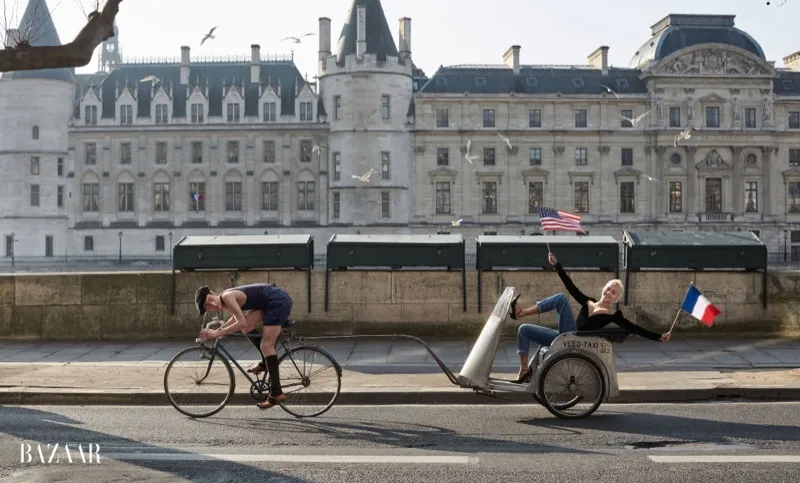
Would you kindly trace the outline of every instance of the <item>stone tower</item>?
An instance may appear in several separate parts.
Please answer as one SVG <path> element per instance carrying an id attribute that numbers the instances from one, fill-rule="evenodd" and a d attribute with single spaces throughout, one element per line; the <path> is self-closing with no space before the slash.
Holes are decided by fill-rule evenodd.
<path id="1" fill-rule="evenodd" d="M 327 18 L 319 18 L 319 72 L 320 92 L 330 125 L 327 153 L 329 186 L 329 223 L 362 225 L 391 224 L 407 225 L 410 217 L 413 180 L 413 148 L 412 135 L 407 126 L 407 113 L 412 97 L 412 64 L 410 50 L 410 18 L 400 19 L 399 51 L 396 45 L 379 0 L 353 0 L 334 53 L 331 44 L 331 21 Z M 370 171 L 374 172 L 367 182 L 352 178 Z"/>
<path id="2" fill-rule="evenodd" d="M 64 256 L 68 226 L 68 203 L 79 198 L 70 185 L 68 151 L 68 124 L 74 108 L 75 80 L 73 69 L 45 69 L 5 73 L 0 81 L 0 173 L 4 186 L 0 193 L 0 232 L 3 236 L 2 256 L 10 257 L 13 250 L 15 256 Z M 27 41 L 32 45 L 62 45 L 45 0 L 30 0 L 23 15 L 18 29 L 9 29 L 6 33 L 6 48 L 15 46 L 20 40 Z"/>
<path id="3" fill-rule="evenodd" d="M 114 36 L 104 41 L 101 45 L 100 54 L 98 60 L 98 72 L 110 72 L 123 61 L 122 60 L 120 49 L 118 28 L 115 20 L 113 27 L 114 31 Z"/>

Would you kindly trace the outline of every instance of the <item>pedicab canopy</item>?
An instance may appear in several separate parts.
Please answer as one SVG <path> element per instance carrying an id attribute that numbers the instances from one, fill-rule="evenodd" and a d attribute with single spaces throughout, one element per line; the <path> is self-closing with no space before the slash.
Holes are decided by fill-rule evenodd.
<path id="1" fill-rule="evenodd" d="M 722 232 L 635 232 L 623 231 L 623 243 L 625 267 L 625 303 L 627 304 L 629 289 L 629 273 L 633 271 L 666 269 L 675 270 L 686 270 L 763 271 L 763 303 L 766 308 L 766 295 L 767 247 L 756 235 L 748 231 Z"/>
<path id="2" fill-rule="evenodd" d="M 549 270 L 553 269 L 548 260 L 548 250 L 552 252 L 565 269 L 578 270 L 594 270 L 614 272 L 618 278 L 620 255 L 619 242 L 610 236 L 506 236 L 486 235 L 477 237 L 476 258 L 478 300 L 478 309 L 482 311 L 482 271 L 489 271 L 523 269 L 538 269 Z"/>
<path id="3" fill-rule="evenodd" d="M 308 313 L 311 311 L 311 272 L 314 262 L 314 247 L 313 236 L 306 234 L 296 235 L 241 235 L 219 236 L 185 236 L 173 247 L 173 310 L 174 312 L 175 271 L 209 271 L 213 270 L 231 271 L 283 269 L 306 270 L 307 276 Z"/>
<path id="4" fill-rule="evenodd" d="M 447 270 L 460 269 L 462 273 L 463 308 L 466 312 L 466 284 L 465 241 L 462 235 L 445 234 L 429 235 L 385 235 L 335 234 L 330 239 L 327 246 L 327 260 L 325 302 L 325 310 L 328 310 L 328 282 L 331 271 L 344 270 L 355 268 L 383 268 L 393 270 L 400 270 L 405 268 L 424 269 L 442 269 Z"/>

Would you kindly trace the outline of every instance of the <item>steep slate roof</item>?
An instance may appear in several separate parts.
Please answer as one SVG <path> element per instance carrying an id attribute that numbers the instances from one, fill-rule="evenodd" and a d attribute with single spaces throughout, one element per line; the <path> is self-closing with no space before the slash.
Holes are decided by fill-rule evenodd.
<path id="1" fill-rule="evenodd" d="M 19 26 L 21 40 L 26 40 L 33 46 L 58 46 L 62 45 L 50 13 L 50 9 L 45 0 L 29 0 L 28 4 L 22 17 Z M 67 68 L 49 69 L 19 71 L 6 73 L 5 78 L 20 79 L 48 79 L 75 82 L 74 69 Z"/>
<path id="2" fill-rule="evenodd" d="M 199 85 L 204 90 L 208 86 L 209 116 L 223 116 L 223 100 L 227 92 L 226 88 L 233 86 L 240 88 L 244 85 L 244 116 L 257 116 L 259 111 L 259 83 L 250 83 L 250 62 L 193 62 L 190 66 L 189 85 L 180 85 L 180 64 L 121 64 L 104 78 L 100 87 L 102 98 L 102 109 L 101 118 L 116 118 L 116 100 L 126 85 L 135 90 L 138 107 L 137 117 L 151 117 L 152 88 L 162 86 L 167 88 L 172 100 L 172 117 L 182 117 L 187 115 L 187 92 Z M 280 82 L 281 90 L 281 115 L 295 115 L 296 89 L 307 84 L 293 61 L 262 61 L 260 76 L 262 92 L 270 85 L 276 88 Z M 160 79 L 160 84 L 137 81 L 151 74 Z M 81 85 L 80 91 L 85 91 L 89 85 Z"/>
<path id="3" fill-rule="evenodd" d="M 648 92 L 645 83 L 638 78 L 640 71 L 632 69 L 609 68 L 608 75 L 603 76 L 601 71 L 591 66 L 536 66 L 526 65 L 520 66 L 520 74 L 514 74 L 512 69 L 503 65 L 477 66 L 458 66 L 440 67 L 428 82 L 420 89 L 419 93 L 443 93 L 462 94 L 466 92 L 473 94 L 508 94 L 512 92 L 522 94 L 601 94 L 606 91 L 601 85 L 608 86 L 619 94 L 644 94 Z"/>
<path id="4" fill-rule="evenodd" d="M 384 13 L 380 0 L 354 0 L 347 15 L 348 19 L 344 25 L 337 44 L 337 64 L 343 67 L 346 55 L 356 54 L 357 48 L 357 6 L 365 6 L 366 40 L 366 52 L 375 54 L 378 61 L 385 61 L 387 57 L 399 57 L 399 53 Z"/>
<path id="5" fill-rule="evenodd" d="M 639 48 L 630 61 L 630 68 L 642 68 L 650 62 L 660 60 L 679 50 L 696 45 L 711 43 L 719 43 L 734 46 L 750 52 L 766 62 L 766 57 L 759 43 L 744 31 L 734 27 L 734 15 L 686 15 L 672 14 L 665 17 L 651 27 L 652 37 Z"/>

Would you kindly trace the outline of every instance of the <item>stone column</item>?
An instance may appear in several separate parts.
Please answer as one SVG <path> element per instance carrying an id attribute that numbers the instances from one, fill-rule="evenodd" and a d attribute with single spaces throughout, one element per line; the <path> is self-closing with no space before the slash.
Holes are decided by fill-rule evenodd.
<path id="1" fill-rule="evenodd" d="M 687 183 L 686 192 L 688 196 L 685 203 L 687 212 L 686 217 L 687 221 L 692 220 L 696 217 L 700 205 L 697 201 L 702 195 L 699 183 L 697 172 L 695 168 L 695 156 L 697 148 L 693 146 L 686 146 L 686 165 Z"/>
<path id="2" fill-rule="evenodd" d="M 732 197 L 732 207 L 731 211 L 735 217 L 744 212 L 743 193 L 743 189 L 741 171 L 742 167 L 741 159 L 741 155 L 743 148 L 739 146 L 731 146 L 732 157 L 731 161 L 732 171 Z"/>
<path id="3" fill-rule="evenodd" d="M 666 210 L 666 202 L 665 200 L 668 196 L 669 184 L 663 179 L 665 173 L 664 169 L 665 161 L 666 146 L 655 146 L 655 156 L 650 155 L 651 164 L 652 168 L 651 172 L 653 177 L 659 181 L 653 182 L 647 180 L 649 192 L 653 193 L 652 196 L 653 200 L 651 204 L 651 212 L 653 219 L 658 219 Z"/>
<path id="4" fill-rule="evenodd" d="M 776 146 L 761 146 L 762 156 L 762 174 L 763 178 L 761 190 L 763 194 L 761 198 L 762 206 L 762 214 L 767 217 L 772 215 L 772 200 L 774 196 L 772 189 L 772 164 L 773 154 L 777 155 L 779 148 Z"/>
<path id="5" fill-rule="evenodd" d="M 554 155 L 553 168 L 553 182 L 551 185 L 551 189 L 553 190 L 552 197 L 554 204 L 558 205 L 562 204 L 558 197 L 558 190 L 559 182 L 564 182 L 559 180 L 559 174 L 559 164 L 563 165 L 565 163 L 559 163 L 559 158 L 561 158 L 565 151 L 565 146 L 561 145 L 554 145 L 553 148 Z M 567 175 L 564 176 L 564 181 L 567 181 Z M 572 190 L 572 187 L 568 185 L 568 190 Z M 568 171 L 568 168 L 563 171 Z"/>
<path id="6" fill-rule="evenodd" d="M 598 164 L 598 172 L 599 182 L 597 191 L 599 192 L 598 201 L 598 211 L 597 209 L 598 220 L 605 215 L 611 216 L 613 212 L 603 212 L 603 205 L 604 196 L 603 187 L 603 178 L 604 164 L 607 163 L 607 158 L 610 151 L 610 146 L 599 146 L 598 149 L 600 161 Z M 616 191 L 610 199 L 619 200 L 619 191 Z M 606 169 L 613 172 L 613 167 L 609 165 Z M 614 214 L 617 210 L 613 210 Z M 615 202 L 612 202 L 613 207 Z M 635 202 L 635 196 L 634 201 Z"/>

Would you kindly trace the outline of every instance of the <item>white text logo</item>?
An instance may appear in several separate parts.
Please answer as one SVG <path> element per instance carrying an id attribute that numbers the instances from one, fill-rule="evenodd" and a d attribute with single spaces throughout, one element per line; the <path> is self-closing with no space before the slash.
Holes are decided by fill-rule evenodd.
<path id="1" fill-rule="evenodd" d="M 99 444 L 89 444 L 85 449 L 83 444 L 74 445 L 64 444 L 62 445 L 58 443 L 42 445 L 38 443 L 33 447 L 28 443 L 21 443 L 20 452 L 20 463 L 40 463 L 45 464 L 60 463 L 63 461 L 67 463 L 95 463 L 100 464 Z"/>

